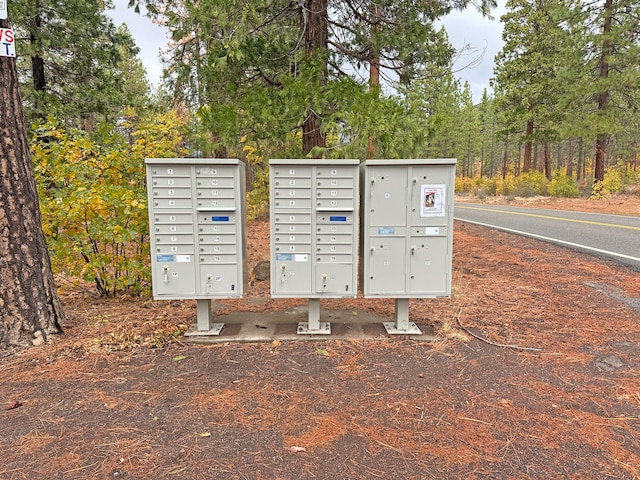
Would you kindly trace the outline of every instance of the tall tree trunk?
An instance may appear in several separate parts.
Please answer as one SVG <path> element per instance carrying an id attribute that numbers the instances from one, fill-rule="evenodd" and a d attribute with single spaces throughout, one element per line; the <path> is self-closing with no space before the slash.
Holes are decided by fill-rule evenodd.
<path id="1" fill-rule="evenodd" d="M 570 177 L 574 176 L 573 175 L 573 161 L 575 144 L 573 139 L 569 139 L 568 151 L 567 155 L 566 166 L 566 175 Z"/>
<path id="2" fill-rule="evenodd" d="M 380 84 L 380 75 L 381 61 L 379 51 L 372 50 L 369 71 L 369 88 L 377 95 L 379 94 Z M 374 136 L 373 135 L 369 135 L 366 151 L 366 159 L 375 159 L 377 156 L 377 149 Z M 374 3 L 371 9 L 371 13 L 372 17 L 371 21 L 372 25 L 371 30 L 374 31 L 378 28 L 380 20 L 380 14 L 379 5 Z"/>
<path id="3" fill-rule="evenodd" d="M 534 130 L 534 120 L 528 120 L 526 126 L 525 136 L 526 140 L 524 146 L 523 160 L 523 164 L 522 173 L 527 173 L 531 170 L 532 162 L 532 148 L 533 146 L 531 138 Z"/>
<path id="4" fill-rule="evenodd" d="M 380 86 L 380 58 L 377 54 L 372 60 L 370 66 L 370 80 L 369 84 L 371 89 L 375 89 L 378 93 Z M 366 152 L 366 159 L 375 159 L 377 156 L 377 147 L 373 135 L 369 135 L 367 147 Z"/>
<path id="5" fill-rule="evenodd" d="M 503 152 L 502 173 L 502 177 L 503 181 L 506 177 L 508 172 L 508 138 L 505 138 L 504 143 Z"/>
<path id="6" fill-rule="evenodd" d="M 468 135 L 466 159 L 467 175 L 468 178 L 473 178 L 473 173 L 474 175 L 471 154 L 471 137 L 472 136 Z"/>
<path id="7" fill-rule="evenodd" d="M 495 120 L 495 116 L 494 116 L 492 124 L 491 144 L 490 155 L 490 161 L 489 178 L 493 177 L 494 173 L 495 173 L 494 166 L 494 159 L 495 143 L 496 135 Z"/>
<path id="8" fill-rule="evenodd" d="M 602 34 L 604 39 L 602 49 L 599 65 L 599 79 L 604 82 L 609 77 L 609 65 L 608 60 L 612 52 L 613 43 L 609 37 L 612 28 L 613 6 L 613 0 L 605 0 L 604 9 L 604 16 Z M 602 132 L 597 132 L 596 141 L 594 167 L 594 182 L 600 182 L 604 180 L 605 158 L 607 145 L 609 138 L 609 134 Z M 604 88 L 598 95 L 598 111 L 603 113 L 609 104 L 610 93 L 608 89 Z"/>
<path id="9" fill-rule="evenodd" d="M 310 56 L 319 55 L 323 62 L 321 74 L 322 76 L 321 81 L 324 85 L 327 80 L 327 59 L 326 59 L 328 43 L 328 0 L 305 0 L 302 13 L 303 17 L 302 27 L 304 31 L 305 50 Z M 316 147 L 326 147 L 326 134 L 323 132 L 321 119 L 310 104 L 307 115 L 303 123 L 303 151 L 305 155 L 309 153 Z"/>
<path id="10" fill-rule="evenodd" d="M 585 168 L 584 141 L 582 137 L 578 141 L 579 146 L 578 151 L 577 176 L 577 180 L 579 181 L 585 177 Z"/>
<path id="11" fill-rule="evenodd" d="M 0 318 L 0 346 L 20 343 L 33 338 L 34 332 L 40 332 L 45 340 L 49 334 L 61 332 L 60 323 L 63 318 L 62 306 L 56 291 L 41 221 L 41 216 L 30 154 L 28 147 L 26 127 L 18 84 L 18 77 L 15 58 L 0 57 L 0 133 L 0 231 Z M 7 22 L 0 19 L 0 27 L 7 28 Z"/>
<path id="12" fill-rule="evenodd" d="M 551 157 L 550 146 L 549 142 L 545 142 L 544 145 L 544 172 L 546 177 L 550 182 L 552 178 L 552 172 Z"/>
<path id="13" fill-rule="evenodd" d="M 35 54 L 31 56 L 32 78 L 33 87 L 35 92 L 39 92 L 36 95 L 36 101 L 34 107 L 35 113 L 38 118 L 43 118 L 46 116 L 45 112 L 41 111 L 43 107 L 40 102 L 40 93 L 45 92 L 46 88 L 46 78 L 45 74 L 44 61 L 43 57 L 38 54 L 41 48 L 38 44 L 38 35 L 41 29 L 40 3 L 38 2 L 35 8 L 35 15 L 33 18 L 29 41 Z"/>

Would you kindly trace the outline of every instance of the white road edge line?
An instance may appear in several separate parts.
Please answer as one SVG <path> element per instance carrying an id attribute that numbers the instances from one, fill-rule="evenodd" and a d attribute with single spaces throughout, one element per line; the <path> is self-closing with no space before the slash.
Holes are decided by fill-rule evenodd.
<path id="1" fill-rule="evenodd" d="M 638 262 L 640 262 L 640 258 L 596 248 L 552 238 L 526 232 L 511 229 L 494 225 L 458 218 L 454 217 L 455 220 L 495 229 L 524 236 L 542 240 L 554 243 L 578 248 L 603 254 L 626 259 Z"/>

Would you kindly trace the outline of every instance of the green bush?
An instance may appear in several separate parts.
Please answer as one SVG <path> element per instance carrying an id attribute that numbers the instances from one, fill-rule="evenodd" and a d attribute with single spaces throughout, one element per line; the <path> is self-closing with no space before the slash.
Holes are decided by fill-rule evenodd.
<path id="1" fill-rule="evenodd" d="M 625 183 L 621 169 L 617 166 L 612 166 L 605 171 L 604 179 L 602 183 L 604 188 L 608 193 L 615 194 L 621 193 L 624 191 Z"/>
<path id="2" fill-rule="evenodd" d="M 472 178 L 466 177 L 455 177 L 455 192 L 461 194 L 467 194 L 472 193 L 474 187 L 474 183 Z"/>
<path id="3" fill-rule="evenodd" d="M 558 197 L 563 197 L 567 198 L 578 197 L 580 196 L 580 191 L 577 182 L 570 177 L 561 173 L 560 171 L 556 171 L 552 176 L 552 179 L 548 187 L 548 192 L 551 196 Z"/>
<path id="4" fill-rule="evenodd" d="M 33 154 L 34 172 L 37 181 L 45 233 L 54 270 L 65 275 L 94 282 L 99 295 L 113 297 L 120 293 L 139 294 L 148 290 L 150 283 L 149 239 L 144 158 L 155 156 L 174 157 L 183 155 L 178 127 L 182 124 L 176 116 L 156 116 L 148 125 L 141 125 L 128 131 L 131 143 L 112 128 L 102 126 L 92 135 L 80 130 L 66 131 L 54 120 L 50 120 L 37 127 L 30 146 Z M 120 128 L 128 129 L 124 121 Z"/>
<path id="5" fill-rule="evenodd" d="M 603 182 L 597 181 L 592 185 L 590 199 L 593 200 L 598 200 L 605 197 L 609 194 Z"/>
<path id="6" fill-rule="evenodd" d="M 514 194 L 519 197 L 532 197 L 538 195 L 547 195 L 549 182 L 544 174 L 537 172 L 528 172 L 519 176 L 516 180 Z"/>
<path id="7" fill-rule="evenodd" d="M 496 195 L 513 196 L 515 191 L 516 183 L 515 179 L 512 175 L 508 175 L 503 179 L 497 180 L 496 187 Z"/>
<path id="8" fill-rule="evenodd" d="M 254 180 L 252 186 L 252 190 L 248 192 L 246 197 L 247 203 L 247 218 L 250 220 L 267 218 L 269 213 L 269 204 L 270 200 L 269 185 L 269 172 L 268 165 L 261 164 L 255 166 Z"/>

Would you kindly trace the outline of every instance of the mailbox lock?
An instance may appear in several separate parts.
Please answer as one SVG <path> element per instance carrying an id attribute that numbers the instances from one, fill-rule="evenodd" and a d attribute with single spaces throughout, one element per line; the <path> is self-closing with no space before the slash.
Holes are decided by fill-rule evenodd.
<path id="1" fill-rule="evenodd" d="M 169 283 L 168 272 L 168 268 L 166 265 L 162 267 L 162 269 L 164 276 L 164 282 L 165 284 Z"/>

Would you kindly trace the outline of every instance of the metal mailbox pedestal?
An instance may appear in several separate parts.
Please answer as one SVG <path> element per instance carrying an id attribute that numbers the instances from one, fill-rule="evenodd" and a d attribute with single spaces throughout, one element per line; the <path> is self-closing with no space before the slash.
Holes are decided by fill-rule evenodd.
<path id="1" fill-rule="evenodd" d="M 151 246 L 152 286 L 154 299 L 197 299 L 197 331 L 188 333 L 192 335 L 215 335 L 220 333 L 223 323 L 212 323 L 211 298 L 242 298 L 246 283 L 245 224 L 245 164 L 235 159 L 150 158 L 146 160 Z"/>
<path id="2" fill-rule="evenodd" d="M 298 297 L 309 298 L 309 320 L 298 325 L 298 334 L 330 334 L 329 322 L 320 322 L 320 299 L 352 297 L 357 296 L 358 229 L 359 185 L 358 160 L 313 160 L 271 159 L 270 164 L 270 190 L 271 264 L 271 295 L 275 298 L 287 298 Z"/>
<path id="3" fill-rule="evenodd" d="M 395 322 L 384 323 L 389 334 L 421 334 L 419 328 L 409 320 L 409 298 L 449 297 L 451 293 L 452 240 L 453 236 L 453 202 L 456 159 L 425 159 L 421 160 L 368 160 L 360 166 L 362 203 L 361 261 L 363 266 L 362 285 L 364 297 L 395 298 L 396 306 Z"/>

